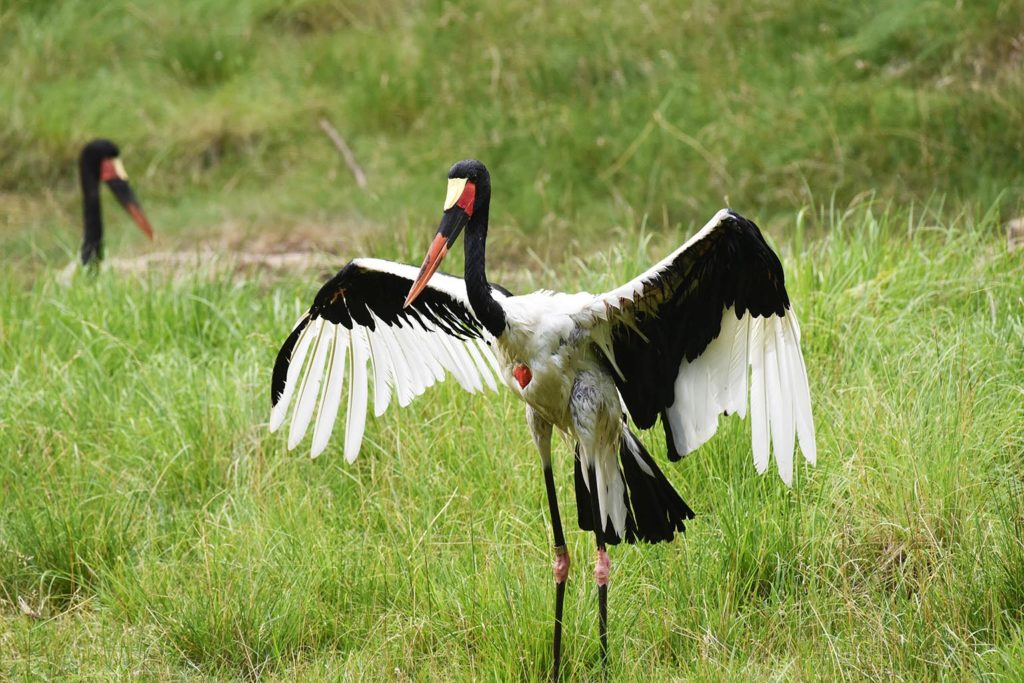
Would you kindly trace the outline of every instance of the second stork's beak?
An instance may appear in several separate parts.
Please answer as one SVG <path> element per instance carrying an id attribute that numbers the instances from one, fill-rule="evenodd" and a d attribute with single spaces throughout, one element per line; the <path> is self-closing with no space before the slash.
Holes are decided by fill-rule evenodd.
<path id="1" fill-rule="evenodd" d="M 463 178 L 451 178 L 449 182 L 448 191 L 441 221 L 435 236 L 429 248 L 417 277 L 410 289 L 403 306 L 406 308 L 412 304 L 421 293 L 438 268 L 457 238 L 472 216 L 475 199 L 475 184 Z"/>
<path id="2" fill-rule="evenodd" d="M 121 205 L 129 214 L 139 228 L 149 239 L 153 239 L 154 233 L 150 224 L 127 180 L 127 175 L 119 158 L 104 159 L 101 164 L 101 179 L 105 181 Z"/>

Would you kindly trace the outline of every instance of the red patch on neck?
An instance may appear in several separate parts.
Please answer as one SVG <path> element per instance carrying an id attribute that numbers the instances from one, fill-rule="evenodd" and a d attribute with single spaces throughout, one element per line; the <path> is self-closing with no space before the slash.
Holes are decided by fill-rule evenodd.
<path id="1" fill-rule="evenodd" d="M 100 167 L 100 179 L 105 182 L 118 178 L 118 175 L 112 159 L 102 159 Z"/>
<path id="2" fill-rule="evenodd" d="M 456 206 L 460 207 L 469 217 L 472 217 L 475 200 L 475 194 L 476 190 L 474 182 L 467 181 L 462 194 L 456 203 Z"/>
<path id="3" fill-rule="evenodd" d="M 525 364 L 517 364 L 513 369 L 513 375 L 522 390 L 532 381 L 532 372 Z"/>

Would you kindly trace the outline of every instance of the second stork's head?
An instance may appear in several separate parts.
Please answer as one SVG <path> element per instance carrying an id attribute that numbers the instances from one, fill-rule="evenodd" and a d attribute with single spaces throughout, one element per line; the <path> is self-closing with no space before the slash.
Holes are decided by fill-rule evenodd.
<path id="1" fill-rule="evenodd" d="M 437 270 L 463 229 L 469 233 L 486 231 L 490 192 L 490 179 L 488 171 L 482 162 L 471 159 L 458 162 L 451 167 L 448 174 L 448 185 L 441 220 L 438 229 L 425 257 L 417 278 L 409 291 L 404 306 L 411 305 Z"/>
<path id="2" fill-rule="evenodd" d="M 96 139 L 85 145 L 80 153 L 79 166 L 83 194 L 85 215 L 85 239 L 82 250 L 82 263 L 86 264 L 101 256 L 102 224 L 99 209 L 99 181 L 105 182 L 125 210 L 144 234 L 152 240 L 153 230 L 140 204 L 128 182 L 128 176 L 121 161 L 117 145 L 107 139 Z"/>

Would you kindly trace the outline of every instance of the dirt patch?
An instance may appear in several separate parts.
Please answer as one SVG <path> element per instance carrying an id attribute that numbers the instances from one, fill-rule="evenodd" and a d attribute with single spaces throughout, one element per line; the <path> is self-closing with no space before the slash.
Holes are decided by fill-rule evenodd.
<path id="1" fill-rule="evenodd" d="M 292 275 L 296 273 L 315 273 L 319 276 L 332 274 L 355 256 L 373 253 L 368 245 L 380 231 L 378 226 L 359 223 L 343 224 L 308 222 L 283 229 L 267 230 L 265 226 L 248 224 L 238 221 L 227 221 L 212 229 L 206 229 L 200 234 L 181 234 L 157 238 L 162 249 L 130 256 L 110 256 L 103 261 L 101 269 L 134 275 L 149 274 L 155 272 L 167 273 L 175 278 L 207 274 L 212 276 L 233 275 Z M 57 279 L 68 283 L 78 269 L 77 261 L 63 269 Z"/>
<path id="2" fill-rule="evenodd" d="M 332 272 L 342 266 L 337 257 L 322 252 L 296 251 L 273 253 L 245 252 L 230 252 L 201 248 L 188 252 L 155 252 L 134 257 L 120 257 L 103 260 L 102 269 L 132 275 L 139 275 L 157 272 L 171 273 L 173 279 L 200 274 L 221 275 L 226 273 L 231 275 L 276 274 L 286 271 L 290 274 L 301 271 Z M 69 284 L 81 265 L 76 261 L 68 265 L 58 274 L 57 279 L 64 284 Z"/>
<path id="3" fill-rule="evenodd" d="M 1012 252 L 1020 249 L 1024 249 L 1024 217 L 1020 217 L 1012 220 L 1007 224 L 1007 230 L 1008 250 Z"/>

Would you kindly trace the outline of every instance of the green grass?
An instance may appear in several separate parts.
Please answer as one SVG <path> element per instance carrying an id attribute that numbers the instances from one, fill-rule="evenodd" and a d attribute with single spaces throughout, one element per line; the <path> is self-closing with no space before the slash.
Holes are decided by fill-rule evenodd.
<path id="1" fill-rule="evenodd" d="M 748 423 L 727 419 L 713 441 L 667 472 L 699 516 L 672 546 L 615 548 L 610 605 L 613 677 L 619 680 L 1019 680 L 1024 671 L 1024 273 L 1020 253 L 1007 253 L 1003 221 L 1021 210 L 1020 160 L 1024 154 L 1024 9 L 1006 1 L 872 0 L 842 9 L 822 0 L 734 0 L 560 5 L 558 13 L 521 0 L 499 3 L 200 0 L 188 3 L 9 0 L 0 14 L 0 378 L 0 679 L 542 680 L 550 666 L 551 554 L 542 472 L 512 396 L 467 397 L 450 382 L 370 425 L 359 461 L 346 466 L 337 443 L 313 462 L 267 431 L 269 371 L 278 346 L 324 274 L 317 266 L 276 272 L 233 265 L 233 253 L 297 249 L 327 252 L 340 264 L 360 252 L 416 262 L 436 224 L 447 166 L 463 156 L 483 158 L 495 177 L 491 275 L 518 292 L 537 287 L 601 290 L 633 275 L 676 246 L 724 203 L 757 220 L 780 249 L 803 330 L 819 440 L 819 465 L 799 467 L 793 490 L 752 469 Z M 115 265 L 61 287 L 54 276 L 78 248 L 80 208 L 74 162 L 82 142 L 99 135 L 114 137 L 160 241 L 147 246 L 106 197 L 110 257 L 206 245 L 224 256 L 196 269 L 153 266 L 131 275 Z M 596 608 L 590 573 L 592 538 L 572 530 L 565 645 L 566 679 L 597 678 Z M 321 115 L 334 121 L 367 171 L 370 188 L 361 191 L 316 124 Z M 574 520 L 569 447 L 559 444 L 556 465 L 564 518 Z M 659 435 L 647 435 L 654 453 L 665 453 Z"/>
<path id="2" fill-rule="evenodd" d="M 0 676 L 321 679 L 541 679 L 550 665 L 550 542 L 541 473 L 517 403 L 509 394 L 474 398 L 450 383 L 370 424 L 363 453 L 353 466 L 345 465 L 337 442 L 317 461 L 286 452 L 282 437 L 266 433 L 268 374 L 277 345 L 316 285 L 305 275 L 273 280 L 212 267 L 174 281 L 155 271 L 138 278 L 109 270 L 64 289 L 47 276 L 29 281 L 9 273 L 0 280 L 1 364 L 9 381 L 0 398 L 0 603 Z M 1024 316 L 1019 255 L 1008 253 L 994 212 L 945 217 L 876 205 L 804 214 L 782 246 L 790 291 L 802 318 L 819 441 L 819 466 L 800 466 L 793 490 L 752 469 L 748 423 L 729 419 L 712 442 L 667 472 L 699 515 L 677 544 L 615 549 L 610 605 L 613 675 L 624 680 L 847 679 L 947 680 L 1024 672 L 1024 426 Z M 595 677 L 598 666 L 590 536 L 571 530 L 568 541 L 576 563 L 568 587 L 565 656 L 571 678 Z M 635 250 L 581 256 L 581 270 L 547 284 L 599 288 L 623 280 L 663 250 L 643 239 Z M 575 519 L 567 446 L 558 445 L 556 469 L 564 515 Z M 810 223 L 824 229 L 828 237 L 800 246 Z M 20 614 L 17 597 L 42 613 L 39 621 Z M 666 245 L 683 240 L 683 232 L 652 240 Z"/>
<path id="3" fill-rule="evenodd" d="M 86 139 L 106 134 L 121 144 L 130 173 L 160 235 L 209 240 L 212 229 L 294 230 L 306 225 L 327 225 L 344 251 L 353 248 L 345 226 L 363 221 L 395 231 L 411 221 L 433 220 L 444 173 L 453 161 L 474 155 L 489 164 L 497 188 L 495 212 L 508 232 L 559 247 L 567 237 L 593 240 L 596 226 L 634 226 L 644 218 L 665 229 L 703 219 L 728 202 L 778 229 L 802 206 L 835 200 L 843 207 L 865 190 L 902 203 L 946 196 L 950 204 L 998 205 L 1005 215 L 1021 206 L 1020 160 L 1024 153 L 1024 6 L 1003 0 L 951 3 L 934 0 L 872 0 L 841 8 L 825 0 L 721 0 L 614 2 L 600 8 L 577 2 L 546 11 L 529 1 L 477 2 L 467 8 L 439 1 L 386 0 L 369 7 L 345 0 L 198 0 L 183 6 L 147 0 L 105 2 L 14 0 L 0 9 L 0 218 L 0 244 L 9 253 L 41 252 L 52 258 L 75 245 L 79 215 L 73 160 Z M 369 192 L 360 191 L 316 121 L 328 116 L 348 140 L 369 176 Z M 115 230 L 115 254 L 140 244 Z"/>

